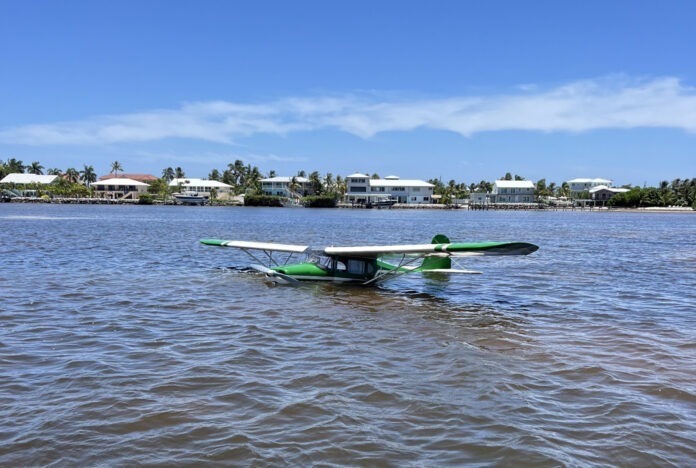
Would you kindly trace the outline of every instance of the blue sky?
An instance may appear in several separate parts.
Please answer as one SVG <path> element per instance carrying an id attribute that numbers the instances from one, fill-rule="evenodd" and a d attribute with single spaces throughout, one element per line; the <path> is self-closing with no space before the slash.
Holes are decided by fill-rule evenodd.
<path id="1" fill-rule="evenodd" d="M 302 170 L 345 175 L 356 171 L 425 179 L 441 177 L 469 183 L 499 178 L 507 172 L 558 183 L 574 177 L 606 177 L 618 184 L 653 185 L 663 180 L 696 176 L 696 3 L 691 1 L 369 1 L 331 2 L 309 1 L 164 1 L 0 1 L 0 159 L 14 158 L 63 169 L 91 164 L 100 175 L 117 159 L 127 172 L 161 173 L 166 166 L 181 166 L 189 177 L 201 177 L 238 159 L 283 176 Z"/>

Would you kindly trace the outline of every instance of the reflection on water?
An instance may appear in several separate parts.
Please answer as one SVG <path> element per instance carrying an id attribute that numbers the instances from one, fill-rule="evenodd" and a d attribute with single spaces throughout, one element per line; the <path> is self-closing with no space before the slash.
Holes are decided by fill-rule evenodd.
<path id="1" fill-rule="evenodd" d="M 689 465 L 696 456 L 696 383 L 694 376 L 696 332 L 693 254 L 695 216 L 597 213 L 520 213 L 278 209 L 7 205 L 0 206 L 2 272 L 0 284 L 0 464 L 9 466 L 55 464 L 68 465 L 170 463 L 397 465 L 490 464 L 541 465 Z M 270 287 L 256 275 L 242 271 L 249 259 L 232 249 L 205 248 L 196 240 L 211 237 L 310 244 L 314 246 L 425 242 L 440 231 L 457 240 L 526 240 L 542 247 L 530 257 L 475 259 L 464 265 L 485 273 L 443 279 L 408 276 L 376 288 L 312 284 L 299 287 Z"/>

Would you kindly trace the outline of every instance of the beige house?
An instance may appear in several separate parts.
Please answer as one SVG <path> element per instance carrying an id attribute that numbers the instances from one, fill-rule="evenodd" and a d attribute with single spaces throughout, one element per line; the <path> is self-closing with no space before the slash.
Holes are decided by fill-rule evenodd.
<path id="1" fill-rule="evenodd" d="M 113 178 L 96 182 L 91 184 L 95 197 L 100 198 L 127 200 L 137 200 L 143 194 L 147 193 L 148 184 L 127 178 Z"/>
<path id="2" fill-rule="evenodd" d="M 624 193 L 629 191 L 629 189 L 621 188 L 616 188 L 610 187 L 603 185 L 593 187 L 589 191 L 592 200 L 594 200 L 596 204 L 598 203 L 604 205 L 604 203 L 610 199 L 615 195 L 620 193 Z"/>

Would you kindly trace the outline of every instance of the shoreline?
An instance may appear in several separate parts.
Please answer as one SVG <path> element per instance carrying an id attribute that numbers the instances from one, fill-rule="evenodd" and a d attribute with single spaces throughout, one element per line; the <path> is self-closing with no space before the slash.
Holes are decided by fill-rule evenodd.
<path id="1" fill-rule="evenodd" d="M 696 213 L 694 209 L 687 207 L 651 207 L 629 208 L 587 207 L 545 207 L 541 208 L 534 206 L 499 206 L 473 207 L 466 205 L 410 204 L 397 204 L 390 207 L 374 207 L 370 209 L 377 210 L 453 210 L 476 211 L 505 211 L 566 212 L 570 211 L 606 213 L 624 212 L 629 213 Z M 151 206 L 155 205 L 166 206 L 186 206 L 178 203 L 155 201 L 150 204 L 142 204 L 137 200 L 116 200 L 97 198 L 67 198 L 46 200 L 38 198 L 16 198 L 1 201 L 8 203 L 53 204 L 111 205 L 136 205 Z M 230 203 L 218 200 L 213 204 L 207 204 L 203 206 L 222 207 L 245 207 L 237 203 Z M 368 209 L 364 206 L 340 204 L 335 208 L 346 209 Z"/>

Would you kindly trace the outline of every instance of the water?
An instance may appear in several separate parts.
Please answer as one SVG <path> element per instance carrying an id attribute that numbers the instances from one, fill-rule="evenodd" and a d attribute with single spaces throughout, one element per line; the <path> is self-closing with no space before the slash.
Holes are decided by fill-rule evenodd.
<path id="1" fill-rule="evenodd" d="M 529 466 L 588 465 L 694 465 L 696 456 L 696 215 L 682 214 L 273 209 L 188 207 L 7 205 L 0 206 L 0 465 L 55 465 L 211 463 L 270 465 L 307 465 L 311 464 L 416 466 L 472 463 Z M 199 245 L 198 238 L 210 237 L 308 244 L 315 246 L 426 242 L 437 232 L 458 240 L 523 240 L 541 245 L 532 256 L 472 259 L 464 266 L 485 272 L 441 281 L 412 275 L 373 289 L 319 285 L 272 288 L 259 278 L 227 267 L 248 264 L 242 252 Z"/>

